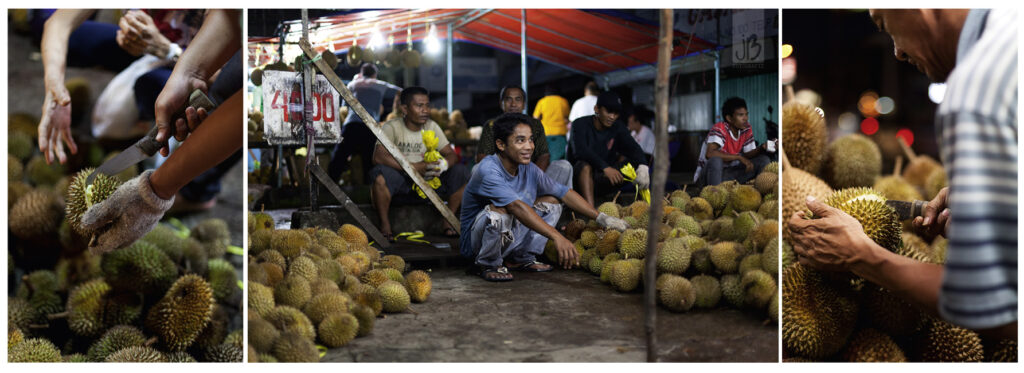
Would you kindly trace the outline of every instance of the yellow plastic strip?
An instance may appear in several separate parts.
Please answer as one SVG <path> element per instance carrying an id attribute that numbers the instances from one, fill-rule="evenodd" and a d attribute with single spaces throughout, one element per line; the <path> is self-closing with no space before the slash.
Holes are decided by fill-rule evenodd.
<path id="1" fill-rule="evenodd" d="M 238 280 L 237 283 L 237 285 L 239 288 L 244 290 L 244 283 L 240 280 Z"/>
<path id="2" fill-rule="evenodd" d="M 319 357 L 322 358 L 325 356 L 328 350 L 328 348 L 322 345 L 317 344 L 316 347 L 319 352 Z"/>
<path id="3" fill-rule="evenodd" d="M 245 252 L 243 248 L 238 246 L 230 245 L 227 248 L 227 252 L 228 252 L 235 255 L 244 256 Z"/>
<path id="4" fill-rule="evenodd" d="M 183 238 L 186 238 L 190 236 L 190 229 L 186 226 L 179 220 L 177 218 L 171 217 L 167 221 L 171 226 L 175 228 L 178 235 Z"/>
<path id="5" fill-rule="evenodd" d="M 417 231 L 413 232 L 404 232 L 399 234 L 395 236 L 396 239 L 401 237 L 405 237 L 409 241 L 423 243 L 430 244 L 430 242 L 422 239 L 425 235 L 422 231 Z"/>

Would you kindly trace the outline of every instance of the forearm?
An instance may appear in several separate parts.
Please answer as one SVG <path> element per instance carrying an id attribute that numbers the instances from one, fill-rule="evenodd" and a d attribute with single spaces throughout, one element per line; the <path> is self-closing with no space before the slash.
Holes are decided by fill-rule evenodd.
<path id="1" fill-rule="evenodd" d="M 573 190 L 569 189 L 562 198 L 562 202 L 568 207 L 574 211 L 583 215 L 590 219 L 596 219 L 600 212 L 587 202 L 583 197 Z"/>
<path id="2" fill-rule="evenodd" d="M 735 155 L 726 153 L 716 149 L 713 150 L 709 149 L 706 155 L 708 159 L 713 157 L 717 157 L 721 158 L 725 161 L 731 161 L 738 160 L 742 157 L 739 155 Z"/>
<path id="3" fill-rule="evenodd" d="M 917 305 L 924 311 L 933 316 L 938 316 L 938 299 L 941 286 L 943 271 L 943 265 L 922 262 L 893 253 L 871 242 L 871 249 L 865 250 L 866 255 L 852 264 L 850 268 L 855 274 L 892 292 L 896 295 Z"/>
<path id="4" fill-rule="evenodd" d="M 378 145 L 375 149 L 373 157 L 373 163 L 386 166 L 397 169 L 403 169 L 394 157 L 382 146 Z"/>
<path id="5" fill-rule="evenodd" d="M 744 158 L 751 159 L 761 154 L 763 150 L 764 145 L 761 145 L 752 150 L 748 152 L 743 153 L 742 155 Z"/>
<path id="6" fill-rule="evenodd" d="M 561 235 L 555 228 L 549 225 L 535 212 L 533 208 L 522 201 L 518 200 L 506 206 L 507 211 L 527 227 L 536 232 L 552 240 L 554 240 Z"/>
<path id="7" fill-rule="evenodd" d="M 155 193 L 162 198 L 168 199 L 175 195 L 182 187 L 203 172 L 213 167 L 242 147 L 241 117 L 242 103 L 242 92 L 235 93 L 194 130 L 188 138 L 150 177 L 150 182 Z"/>
<path id="8" fill-rule="evenodd" d="M 241 46 L 241 30 L 239 22 L 239 10 L 216 9 L 208 12 L 198 33 L 176 64 L 175 70 L 181 69 L 186 72 L 206 81 L 230 59 Z"/>
<path id="9" fill-rule="evenodd" d="M 67 56 L 68 45 L 70 34 L 92 14 L 94 10 L 72 9 L 59 9 L 45 22 L 41 43 L 41 52 L 45 78 L 48 83 L 63 83 Z"/>

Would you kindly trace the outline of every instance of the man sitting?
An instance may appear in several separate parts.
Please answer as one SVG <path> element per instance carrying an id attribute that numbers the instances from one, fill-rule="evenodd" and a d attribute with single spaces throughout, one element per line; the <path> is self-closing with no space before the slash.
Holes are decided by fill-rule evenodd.
<path id="1" fill-rule="evenodd" d="M 715 123 L 709 133 L 700 155 L 695 180 L 703 176 L 706 185 L 717 185 L 724 181 L 735 180 L 742 184 L 756 177 L 771 160 L 765 153 L 765 144 L 757 146 L 753 138 L 753 132 L 748 121 L 748 113 L 745 101 L 737 97 L 731 97 L 723 104 L 722 111 L 724 122 Z"/>
<path id="2" fill-rule="evenodd" d="M 424 87 L 408 87 L 401 93 L 401 105 L 405 115 L 385 122 L 382 127 L 382 131 L 412 165 L 415 170 L 427 180 L 437 177 L 441 178 L 441 186 L 435 191 L 443 198 L 447 197 L 448 207 L 455 215 L 461 203 L 463 190 L 469 177 L 469 172 L 464 165 L 459 164 L 453 149 L 439 125 L 430 119 L 429 94 Z M 405 195 L 413 192 L 411 178 L 404 174 L 400 165 L 379 141 L 374 151 L 373 158 L 375 165 L 370 172 L 370 179 L 374 181 L 371 197 L 380 217 L 380 232 L 390 239 L 392 235 L 388 212 L 392 198 L 399 195 Z M 425 146 L 422 139 L 421 130 L 433 130 L 439 140 L 437 149 L 445 160 L 430 163 L 424 162 Z M 454 237 L 458 235 L 445 219 L 445 236 Z"/>
<path id="3" fill-rule="evenodd" d="M 564 159 L 551 162 L 548 145 L 543 126 L 538 120 L 534 119 L 530 123 L 534 144 L 534 152 L 531 161 L 558 183 L 572 188 L 572 168 L 570 163 Z M 503 88 L 500 94 L 500 104 L 503 114 L 514 113 L 522 113 L 525 105 L 525 93 L 520 86 L 511 85 Z M 477 164 L 485 157 L 495 153 L 493 130 L 493 124 L 496 118 L 489 121 L 483 125 L 477 150 L 476 160 Z"/>
<path id="4" fill-rule="evenodd" d="M 567 269 L 579 264 L 579 256 L 572 243 L 553 227 L 561 215 L 560 201 L 575 211 L 598 222 L 603 227 L 622 231 L 628 228 L 623 220 L 600 213 L 574 191 L 548 177 L 531 161 L 535 146 L 529 117 L 522 114 L 505 114 L 496 119 L 493 125 L 495 154 L 487 156 L 482 160 L 465 188 L 461 218 L 462 237 L 460 243 L 460 251 L 463 256 L 474 259 L 474 273 L 489 281 L 509 281 L 513 279 L 508 269 L 532 272 L 547 272 L 553 269 L 551 265 L 536 262 L 536 257 L 542 254 L 548 239 L 554 240 L 560 266 Z"/>
<path id="5" fill-rule="evenodd" d="M 628 162 L 635 167 L 637 175 L 636 183 L 638 188 L 647 189 L 649 182 L 649 173 L 644 152 L 630 134 L 629 128 L 617 121 L 622 108 L 619 98 L 615 93 L 607 91 L 601 93 L 595 106 L 595 114 L 582 117 L 573 122 L 571 139 L 568 155 L 569 160 L 574 164 L 574 172 L 578 188 L 591 207 L 595 205 L 594 194 L 607 194 L 625 180 L 619 169 Z"/>

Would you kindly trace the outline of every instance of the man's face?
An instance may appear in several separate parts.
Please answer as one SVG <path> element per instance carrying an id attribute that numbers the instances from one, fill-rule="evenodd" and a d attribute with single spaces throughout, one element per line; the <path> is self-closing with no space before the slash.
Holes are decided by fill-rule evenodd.
<path id="1" fill-rule="evenodd" d="M 595 106 L 595 114 L 597 117 L 600 124 L 605 128 L 610 128 L 614 124 L 620 114 L 615 112 L 610 111 L 603 107 L 599 106 Z"/>
<path id="2" fill-rule="evenodd" d="M 500 151 L 509 159 L 518 164 L 530 164 L 534 147 L 534 143 L 532 137 L 532 131 L 530 125 L 525 123 L 520 123 L 515 128 L 512 134 L 503 141 L 499 141 L 496 143 Z"/>
<path id="3" fill-rule="evenodd" d="M 503 113 L 520 113 L 523 111 L 525 98 L 523 91 L 515 88 L 506 89 L 505 95 L 502 99 L 501 104 Z"/>
<path id="4" fill-rule="evenodd" d="M 748 119 L 748 113 L 747 109 L 742 107 L 733 111 L 733 115 L 726 115 L 725 119 L 727 123 L 729 123 L 732 128 L 739 130 L 745 129 L 749 126 Z"/>
<path id="5" fill-rule="evenodd" d="M 408 105 L 403 105 L 405 110 L 407 120 L 414 124 L 422 126 L 426 124 L 430 114 L 429 99 L 427 95 L 419 94 L 415 94 Z"/>
<path id="6" fill-rule="evenodd" d="M 881 31 L 890 35 L 894 44 L 894 52 L 896 59 L 907 62 L 913 65 L 920 71 L 926 74 L 934 82 L 944 82 L 955 65 L 955 56 L 957 40 L 943 40 L 937 15 L 940 10 L 916 9 L 876 9 L 870 11 L 871 18 Z"/>
<path id="7" fill-rule="evenodd" d="M 636 131 L 639 130 L 642 125 L 638 120 L 637 120 L 635 115 L 631 114 L 628 118 L 627 120 L 627 124 L 628 128 L 632 131 Z"/>

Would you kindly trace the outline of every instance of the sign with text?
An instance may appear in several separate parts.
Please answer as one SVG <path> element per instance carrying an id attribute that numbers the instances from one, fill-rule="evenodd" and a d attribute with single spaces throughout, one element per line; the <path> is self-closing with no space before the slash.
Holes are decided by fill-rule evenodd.
<path id="1" fill-rule="evenodd" d="M 268 143 L 275 145 L 306 145 L 306 132 L 303 119 L 304 115 L 301 84 L 303 79 L 300 73 L 281 71 L 264 71 L 263 84 L 264 133 Z M 340 96 L 323 75 L 316 75 L 313 83 L 311 100 L 308 104 L 311 108 L 311 117 L 315 144 L 335 144 L 341 142 L 341 119 L 339 113 Z"/>

